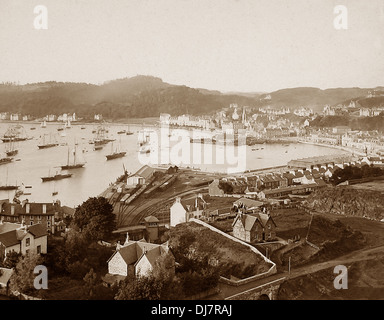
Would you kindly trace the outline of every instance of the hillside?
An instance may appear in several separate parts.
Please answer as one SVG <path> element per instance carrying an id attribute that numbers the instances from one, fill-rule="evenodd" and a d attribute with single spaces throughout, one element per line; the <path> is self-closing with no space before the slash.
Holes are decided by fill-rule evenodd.
<path id="1" fill-rule="evenodd" d="M 302 87 L 298 88 L 292 88 L 279 90 L 269 93 L 271 99 L 265 102 L 271 105 L 276 106 L 298 107 L 301 106 L 310 106 L 316 110 L 321 110 L 326 104 L 335 105 L 345 101 L 349 101 L 355 98 L 366 96 L 369 91 L 374 90 L 369 88 L 334 88 L 322 90 L 323 89 L 308 87 Z M 260 96 L 261 99 L 265 98 L 267 94 Z"/>
<path id="2" fill-rule="evenodd" d="M 101 85 L 95 85 L 83 83 L 72 83 L 50 82 L 22 85 L 22 86 L 6 84 L 0 85 L 0 112 L 6 111 L 16 113 L 27 114 L 38 117 L 48 114 L 60 114 L 64 112 L 70 113 L 75 112 L 81 117 L 92 117 L 96 113 L 101 113 L 106 118 L 114 119 L 123 118 L 133 118 L 158 117 L 160 113 L 169 113 L 173 115 L 187 114 L 206 114 L 227 106 L 232 103 L 237 103 L 241 105 L 253 105 L 258 101 L 254 98 L 236 95 L 224 95 L 219 92 L 173 85 L 164 82 L 159 78 L 148 76 L 137 76 L 135 77 L 110 81 Z"/>
<path id="3" fill-rule="evenodd" d="M 262 257 L 252 252 L 250 248 L 229 239 L 220 234 L 213 231 L 208 228 L 194 222 L 189 222 L 178 225 L 170 230 L 170 236 L 169 245 L 175 257 L 176 261 L 180 263 L 183 269 L 183 264 L 190 265 L 197 262 L 205 264 L 212 260 L 217 261 L 217 267 L 221 276 L 229 277 L 234 276 L 238 278 L 245 278 L 250 276 L 268 271 L 271 265 L 265 262 Z"/>
<path id="4" fill-rule="evenodd" d="M 303 203 L 304 206 L 311 210 L 322 213 L 327 213 L 338 214 L 357 217 L 365 217 L 376 220 L 380 220 L 384 218 L 384 198 L 382 192 L 373 190 L 359 190 L 347 187 L 333 187 L 329 186 L 329 187 L 313 192 Z"/>
<path id="5" fill-rule="evenodd" d="M 76 112 L 80 117 L 92 118 L 95 113 L 101 113 L 106 118 L 110 119 L 133 118 L 158 117 L 160 113 L 169 113 L 173 115 L 190 114 L 194 115 L 203 114 L 209 114 L 228 106 L 232 103 L 236 103 L 240 106 L 248 106 L 252 108 L 268 105 L 272 107 L 288 106 L 293 108 L 303 106 L 309 106 L 320 111 L 325 104 L 335 104 L 356 98 L 365 96 L 370 89 L 350 88 L 340 88 L 323 90 L 316 88 L 295 88 L 279 90 L 270 93 L 271 99 L 264 99 L 268 93 L 252 92 L 248 93 L 234 92 L 222 92 L 200 88 L 191 88 L 186 86 L 169 84 L 156 77 L 139 75 L 134 77 L 114 80 L 99 85 L 83 83 L 77 83 L 49 82 L 20 85 L 6 83 L 0 85 L 0 112 L 8 112 L 26 114 L 36 117 L 44 116 L 51 113 L 56 114 Z"/>
<path id="6" fill-rule="evenodd" d="M 384 256 L 380 255 L 367 261 L 358 261 L 345 264 L 348 269 L 348 290 L 338 290 L 334 288 L 333 282 L 337 274 L 333 273 L 334 266 L 320 271 L 285 281 L 280 287 L 277 298 L 279 300 L 375 300 L 382 299 L 384 295 Z"/>

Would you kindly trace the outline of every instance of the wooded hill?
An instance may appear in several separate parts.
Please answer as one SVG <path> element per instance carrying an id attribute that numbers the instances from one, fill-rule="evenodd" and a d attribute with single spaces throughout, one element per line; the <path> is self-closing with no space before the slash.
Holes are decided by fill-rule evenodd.
<path id="1" fill-rule="evenodd" d="M 168 113 L 172 115 L 189 114 L 197 115 L 202 114 L 209 114 L 226 107 L 235 102 L 240 106 L 247 106 L 257 108 L 266 105 L 273 107 L 292 107 L 309 106 L 322 109 L 325 104 L 335 104 L 345 100 L 365 96 L 371 89 L 349 88 L 342 88 L 322 90 L 317 88 L 296 88 L 279 90 L 270 93 L 271 99 L 264 99 L 267 94 L 255 93 L 224 93 L 203 89 L 196 89 L 181 85 L 174 85 L 164 82 L 159 78 L 148 76 L 136 76 L 131 78 L 127 78 L 110 81 L 100 85 L 81 83 L 48 82 L 20 85 L 6 83 L 0 85 L 0 112 L 9 112 L 40 117 L 48 114 L 77 113 L 80 117 L 91 118 L 95 113 L 100 113 L 106 118 L 114 119 L 127 118 L 158 117 L 160 113 Z"/>

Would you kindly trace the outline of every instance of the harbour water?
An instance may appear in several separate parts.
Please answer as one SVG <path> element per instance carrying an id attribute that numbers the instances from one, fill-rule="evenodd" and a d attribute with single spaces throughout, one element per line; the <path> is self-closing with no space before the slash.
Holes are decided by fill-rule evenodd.
<path id="1" fill-rule="evenodd" d="M 130 126 L 129 130 L 135 133 L 133 135 L 117 134 L 122 130 L 127 130 L 127 125 L 117 124 L 107 124 L 109 138 L 116 140 L 105 145 L 102 150 L 94 150 L 94 145 L 88 142 L 94 138 L 93 131 L 97 125 L 90 124 L 82 126 L 74 125 L 69 129 L 58 131 L 56 130 L 63 125 L 48 123 L 46 128 L 41 128 L 39 124 L 22 124 L 26 134 L 33 139 L 19 142 L 15 145 L 19 151 L 11 163 L 0 166 L 0 185 L 23 185 L 32 187 L 25 189 L 29 194 L 19 198 L 37 202 L 42 201 L 49 202 L 59 199 L 63 205 L 74 207 L 91 197 L 99 195 L 111 183 L 115 181 L 117 177 L 123 174 L 124 167 L 129 173 L 133 173 L 145 164 L 144 160 L 146 156 L 139 153 L 139 131 L 143 129 L 141 125 Z M 245 163 L 246 169 L 251 170 L 269 167 L 286 165 L 289 160 L 300 158 L 321 155 L 346 153 L 344 151 L 327 147 L 296 143 L 289 144 L 267 144 L 251 146 L 246 146 L 244 154 L 239 153 L 235 146 L 235 158 L 238 154 Z M 191 153 L 191 163 L 181 163 L 183 167 L 191 167 L 198 168 L 203 171 L 218 172 L 225 172 L 228 167 L 227 163 L 218 164 L 224 151 L 216 148 L 226 148 L 220 145 L 201 145 L 187 142 Z M 56 181 L 42 182 L 41 177 L 55 174 L 60 170 L 60 166 L 66 164 L 69 152 L 71 156 L 76 145 L 77 151 L 86 162 L 84 168 L 67 171 L 74 174 L 71 178 Z M 51 134 L 60 143 L 56 147 L 44 149 L 37 148 L 43 134 Z M 211 151 L 213 156 L 211 161 L 194 161 L 193 156 L 200 147 L 204 156 L 204 148 Z M 105 156 L 117 148 L 128 153 L 123 157 L 108 161 Z M 15 191 L 0 191 L 0 199 L 13 199 Z M 181 142 L 173 141 L 169 146 L 159 145 L 160 153 L 167 149 L 173 149 L 174 145 Z M 0 135 L 2 136 L 11 124 L 7 123 L 0 123 Z M 6 144 L 0 142 L 0 157 L 5 157 Z M 167 164 L 172 160 L 172 156 L 163 163 Z M 159 131 L 153 126 L 150 130 Z M 51 195 L 56 191 L 57 195 Z M 232 162 L 230 166 L 234 166 Z"/>

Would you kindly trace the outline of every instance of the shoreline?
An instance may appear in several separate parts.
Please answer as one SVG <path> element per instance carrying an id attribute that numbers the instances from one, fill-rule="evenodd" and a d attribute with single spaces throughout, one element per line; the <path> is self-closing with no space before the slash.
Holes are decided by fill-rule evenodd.
<path id="1" fill-rule="evenodd" d="M 297 140 L 298 143 L 309 144 L 317 146 L 328 147 L 334 149 L 342 150 L 343 151 L 360 156 L 366 156 L 365 153 L 362 152 L 354 149 L 350 149 L 346 147 L 341 146 L 331 145 L 314 142 L 309 141 Z"/>

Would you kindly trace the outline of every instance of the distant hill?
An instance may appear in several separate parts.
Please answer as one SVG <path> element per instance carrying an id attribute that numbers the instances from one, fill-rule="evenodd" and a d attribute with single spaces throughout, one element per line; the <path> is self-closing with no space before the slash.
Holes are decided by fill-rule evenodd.
<path id="1" fill-rule="evenodd" d="M 172 115 L 191 114 L 209 114 L 228 106 L 232 103 L 253 108 L 269 105 L 275 107 L 287 106 L 293 108 L 303 106 L 309 106 L 319 110 L 326 104 L 333 105 L 347 100 L 366 96 L 368 92 L 374 89 L 348 88 L 340 88 L 323 90 L 316 88 L 298 88 L 284 89 L 268 93 L 251 93 L 229 92 L 223 93 L 219 91 L 169 84 L 156 77 L 139 75 L 134 77 L 112 80 L 100 85 L 81 83 L 46 82 L 22 85 L 8 84 L 0 84 L 0 112 L 8 112 L 26 114 L 37 117 L 44 116 L 48 114 L 59 114 L 76 112 L 80 117 L 91 118 L 95 113 L 100 113 L 108 119 L 158 117 L 160 113 L 168 113 Z"/>
<path id="2" fill-rule="evenodd" d="M 323 107 L 328 104 L 333 105 L 349 100 L 349 101 L 355 98 L 359 98 L 367 95 L 368 91 L 372 91 L 374 89 L 350 88 L 336 88 L 321 90 L 323 89 L 308 87 L 300 87 L 298 88 L 283 89 L 269 93 L 271 99 L 266 101 L 269 105 L 276 106 L 298 107 L 301 106 L 310 106 L 315 108 Z M 259 98 L 264 99 L 267 95 L 266 93 Z"/>
<path id="3" fill-rule="evenodd" d="M 82 117 L 91 117 L 96 113 L 101 113 L 104 117 L 112 119 L 125 118 L 157 117 L 161 113 L 169 113 L 173 115 L 187 114 L 206 114 L 220 109 L 234 103 L 241 105 L 257 105 L 257 100 L 243 96 L 231 95 L 224 95 L 217 91 L 190 88 L 186 86 L 172 85 L 164 82 L 159 78 L 148 76 L 137 76 L 135 77 L 115 80 L 99 85 L 80 83 L 49 82 L 23 85 L 10 85 L 6 84 L 0 85 L 0 112 L 6 111 L 16 113 L 28 114 L 34 116 L 43 116 L 47 114 L 60 114 L 64 112 L 75 112 Z"/>

